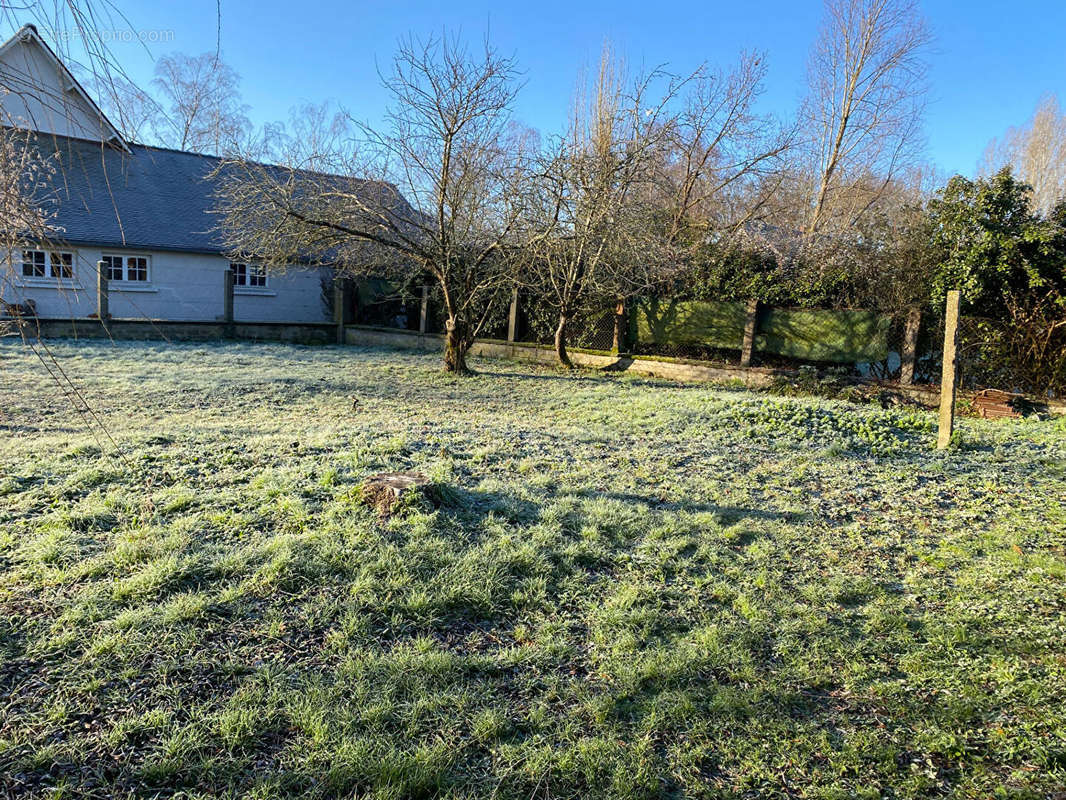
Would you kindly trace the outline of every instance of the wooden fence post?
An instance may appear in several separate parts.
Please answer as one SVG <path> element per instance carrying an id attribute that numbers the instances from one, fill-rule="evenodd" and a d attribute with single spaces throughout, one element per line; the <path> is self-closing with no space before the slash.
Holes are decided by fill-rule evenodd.
<path id="1" fill-rule="evenodd" d="M 759 303 L 758 299 L 752 299 L 747 302 L 745 325 L 741 353 L 740 366 L 747 367 L 751 365 L 757 324 Z"/>
<path id="2" fill-rule="evenodd" d="M 937 449 L 942 450 L 949 446 L 953 432 L 954 410 L 956 391 L 957 367 L 957 333 L 960 302 L 960 291 L 954 290 L 948 292 L 946 302 L 942 375 Z"/>
<path id="3" fill-rule="evenodd" d="M 232 268 L 228 268 L 223 272 L 224 294 L 224 311 L 223 318 L 226 336 L 234 336 L 234 274 Z"/>
<path id="4" fill-rule="evenodd" d="M 97 315 L 103 326 L 107 328 L 107 321 L 110 317 L 109 308 L 109 282 L 107 268 L 104 261 L 99 261 L 97 264 L 98 273 L 97 280 Z"/>
<path id="5" fill-rule="evenodd" d="M 519 291 L 516 285 L 512 291 L 509 311 L 507 337 L 507 342 L 513 344 L 515 340 L 517 323 L 517 316 Z"/>
<path id="6" fill-rule="evenodd" d="M 345 328 L 344 307 L 345 285 L 344 278 L 335 275 L 333 283 L 333 316 L 336 329 L 336 344 L 342 344 L 345 342 Z"/>
<path id="7" fill-rule="evenodd" d="M 429 286 L 423 282 L 422 289 L 420 311 L 419 333 L 423 335 L 427 332 L 428 322 L 428 312 Z"/>
<path id="8" fill-rule="evenodd" d="M 921 308 L 913 307 L 908 311 L 901 352 L 901 365 L 900 384 L 909 385 L 913 384 L 917 357 L 917 349 L 921 320 Z"/>

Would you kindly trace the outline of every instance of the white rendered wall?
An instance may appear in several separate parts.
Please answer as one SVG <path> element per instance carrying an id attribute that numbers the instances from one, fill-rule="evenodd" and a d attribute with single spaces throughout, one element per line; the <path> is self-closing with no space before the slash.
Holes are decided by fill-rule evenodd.
<path id="1" fill-rule="evenodd" d="M 229 265 L 228 260 L 218 255 L 114 249 L 78 248 L 74 251 L 74 275 L 70 281 L 47 277 L 28 279 L 21 276 L 21 257 L 15 253 L 13 280 L 0 279 L 0 295 L 7 302 L 35 301 L 38 315 L 43 318 L 84 318 L 96 312 L 96 264 L 104 253 L 119 255 L 144 255 L 150 259 L 148 283 L 111 281 L 109 285 L 109 311 L 113 318 L 148 319 L 175 321 L 219 321 L 224 315 L 224 273 Z M 293 268 L 283 273 L 270 271 L 265 289 L 235 287 L 234 319 L 240 322 L 321 322 L 330 320 L 330 311 L 322 297 L 322 270 Z"/>
<path id="2" fill-rule="evenodd" d="M 0 123 L 53 134 L 93 140 L 106 140 L 111 136 L 103 121 L 78 91 L 74 90 L 67 77 L 59 71 L 53 58 L 33 39 L 16 40 L 0 54 L 0 83 L 8 90 L 0 94 Z"/>

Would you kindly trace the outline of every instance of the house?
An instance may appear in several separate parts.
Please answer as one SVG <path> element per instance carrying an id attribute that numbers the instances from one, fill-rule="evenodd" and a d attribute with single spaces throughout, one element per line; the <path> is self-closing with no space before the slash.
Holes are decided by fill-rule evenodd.
<path id="1" fill-rule="evenodd" d="M 97 271 L 103 269 L 108 280 L 110 316 L 114 318 L 213 322 L 226 318 L 225 271 L 233 270 L 233 319 L 238 322 L 316 323 L 331 320 L 329 291 L 331 269 L 300 266 L 278 271 L 253 263 L 230 261 L 217 233 L 211 174 L 219 162 L 215 157 L 142 145 L 126 140 L 33 27 L 28 24 L 0 47 L 0 111 L 4 125 L 30 129 L 58 161 L 51 202 L 57 231 L 46 246 L 15 252 L 0 271 L 0 298 L 6 304 L 33 305 L 40 319 L 87 318 L 97 312 Z"/>

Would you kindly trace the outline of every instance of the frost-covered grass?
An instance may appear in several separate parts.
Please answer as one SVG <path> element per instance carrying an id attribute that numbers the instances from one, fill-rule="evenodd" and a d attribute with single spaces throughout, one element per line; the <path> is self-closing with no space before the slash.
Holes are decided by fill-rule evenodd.
<path id="1" fill-rule="evenodd" d="M 963 422 L 960 448 L 938 455 L 929 414 L 585 374 L 566 376 L 504 362 L 475 362 L 478 377 L 457 380 L 440 373 L 437 357 L 343 348 L 52 343 L 53 351 L 118 444 L 94 436 L 22 345 L 8 341 L 0 349 L 0 784 L 16 796 L 347 797 L 1045 797 L 1066 784 L 1066 421 Z M 420 469 L 445 488 L 446 506 L 430 511 L 413 504 L 384 524 L 357 502 L 357 486 L 368 473 Z"/>

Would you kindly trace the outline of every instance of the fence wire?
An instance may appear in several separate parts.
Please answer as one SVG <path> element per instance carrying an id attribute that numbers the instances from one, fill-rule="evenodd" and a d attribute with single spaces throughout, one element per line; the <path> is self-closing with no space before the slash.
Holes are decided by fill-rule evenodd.
<path id="1" fill-rule="evenodd" d="M 839 375 L 891 383 L 938 385 L 943 372 L 944 318 L 927 310 L 915 316 L 915 309 L 892 315 L 856 310 L 760 308 L 749 366 L 791 369 L 814 367 Z M 1066 352 L 1030 333 L 1002 321 L 972 317 L 959 318 L 957 353 L 960 388 L 971 390 L 994 388 L 1049 398 L 1066 396 Z M 620 322 L 614 308 L 588 310 L 574 316 L 568 323 L 567 347 L 733 366 L 742 365 L 743 317 L 737 317 L 737 304 L 720 304 L 733 315 L 714 330 L 689 326 L 683 337 L 661 336 L 652 319 L 637 323 L 632 306 Z M 354 323 L 418 332 L 421 322 L 421 297 L 367 291 L 355 300 Z M 559 318 L 549 298 L 522 292 L 515 314 L 515 342 L 552 347 Z M 509 298 L 503 299 L 479 334 L 482 339 L 507 340 L 509 330 Z M 425 332 L 437 335 L 445 331 L 446 316 L 439 290 L 429 290 Z M 808 324 L 819 315 L 835 323 L 820 341 Z M 861 322 L 852 329 L 841 323 L 854 317 Z"/>

